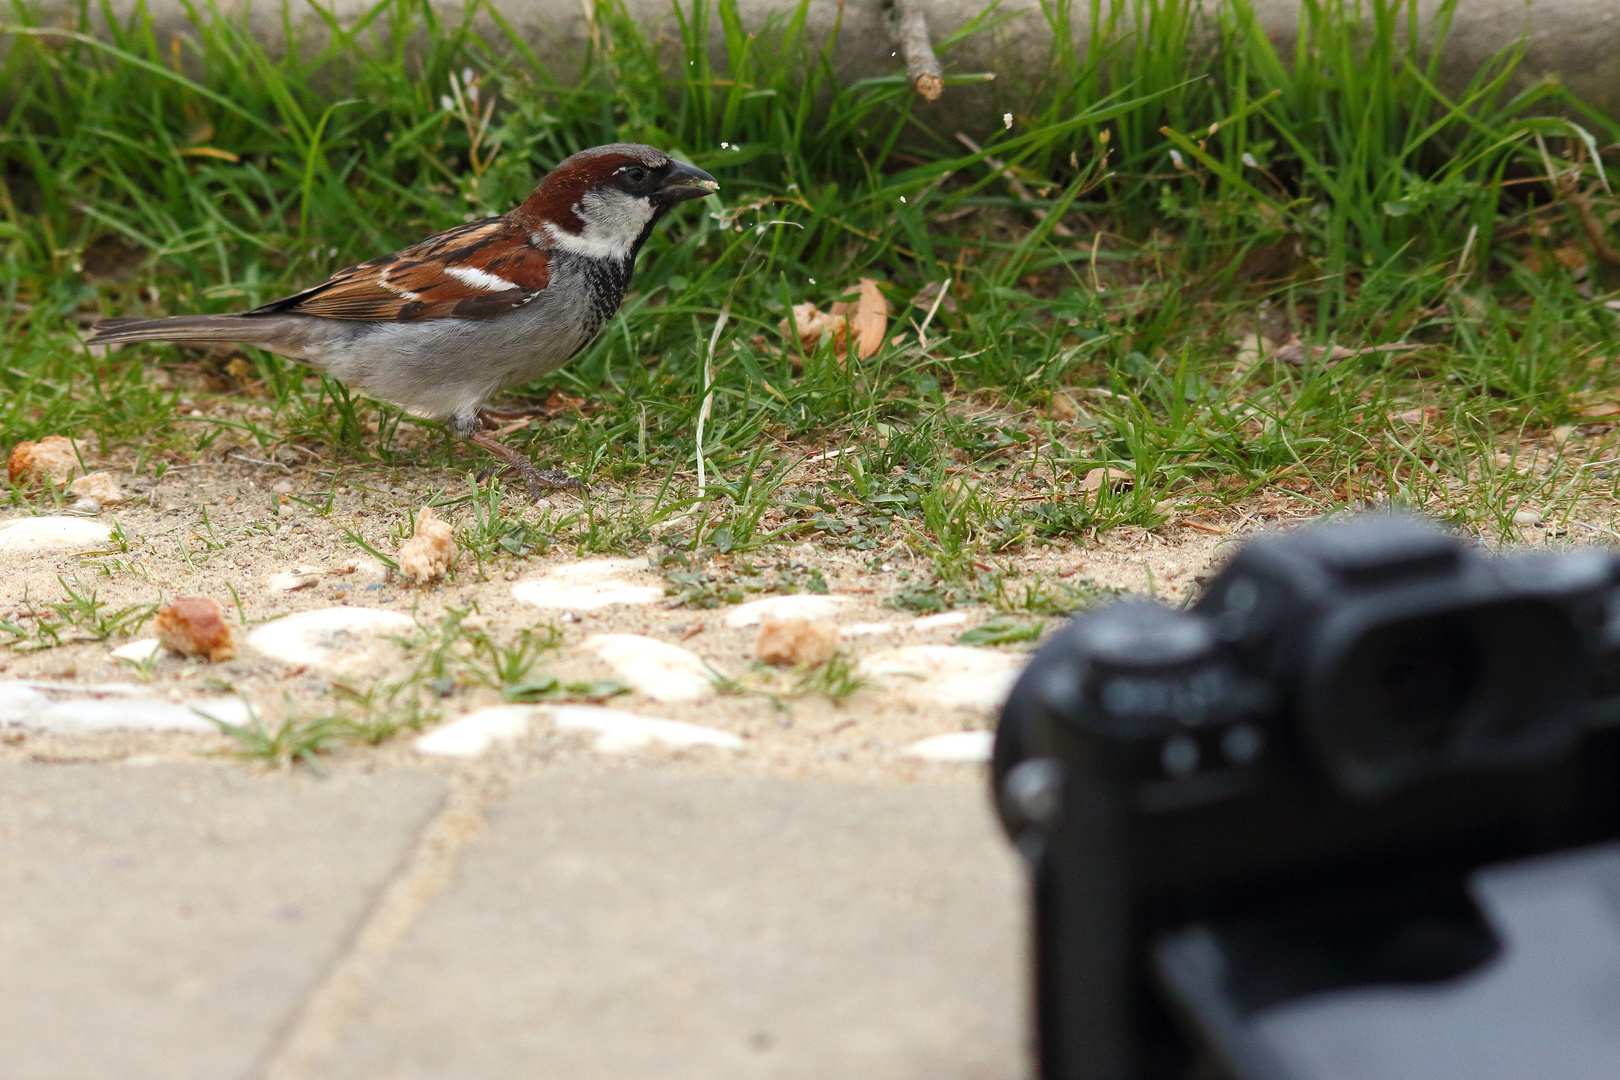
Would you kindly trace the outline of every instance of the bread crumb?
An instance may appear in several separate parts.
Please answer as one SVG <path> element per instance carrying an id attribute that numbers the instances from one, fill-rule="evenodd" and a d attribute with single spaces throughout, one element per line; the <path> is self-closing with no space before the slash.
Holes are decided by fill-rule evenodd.
<path id="1" fill-rule="evenodd" d="M 754 656 L 767 664 L 782 666 L 817 667 L 827 662 L 836 651 L 839 639 L 838 628 L 829 621 L 794 618 L 767 619 L 761 622 L 754 646 Z"/>
<path id="2" fill-rule="evenodd" d="M 13 485 L 49 480 L 59 486 L 65 484 L 81 467 L 72 441 L 65 437 L 53 434 L 38 441 L 27 441 L 16 444 L 10 454 L 8 464 L 8 478 Z"/>
<path id="3" fill-rule="evenodd" d="M 415 535 L 398 548 L 397 557 L 400 573 L 419 583 L 425 583 L 443 576 L 451 570 L 458 556 L 458 549 L 453 540 L 453 530 L 448 523 L 438 519 L 431 507 L 423 507 L 415 518 Z"/>
<path id="4" fill-rule="evenodd" d="M 1071 420 L 1078 416 L 1081 410 L 1075 396 L 1069 391 L 1060 391 L 1053 392 L 1047 414 L 1050 418 L 1060 420 Z"/>
<path id="5" fill-rule="evenodd" d="M 203 656 L 213 662 L 231 659 L 237 654 L 233 629 L 225 620 L 220 605 L 212 599 L 201 597 L 178 597 L 171 605 L 160 610 L 155 617 L 155 626 L 160 643 L 167 648 L 186 657 Z"/>
<path id="6" fill-rule="evenodd" d="M 90 498 L 102 506 L 115 505 L 124 501 L 124 495 L 117 481 L 112 473 L 103 471 L 81 477 L 71 483 L 70 489 L 73 494 L 82 498 Z"/>
<path id="7" fill-rule="evenodd" d="M 790 318 L 781 319 L 779 329 L 784 336 L 791 338 L 796 336 L 805 352 L 812 353 L 819 348 L 824 334 L 832 335 L 835 355 L 842 360 L 847 354 L 848 317 L 840 308 L 853 308 L 854 305 L 833 304 L 834 312 L 830 314 L 820 311 L 812 302 L 792 306 Z"/>

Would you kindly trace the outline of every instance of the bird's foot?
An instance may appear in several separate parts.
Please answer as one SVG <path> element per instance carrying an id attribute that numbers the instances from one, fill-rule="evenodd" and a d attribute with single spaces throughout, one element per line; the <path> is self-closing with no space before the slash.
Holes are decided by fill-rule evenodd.
<path id="1" fill-rule="evenodd" d="M 525 405 L 521 406 L 480 406 L 476 415 L 480 423 L 485 429 L 499 429 L 512 422 L 531 419 L 545 419 L 551 417 L 551 412 L 544 405 Z"/>
<path id="2" fill-rule="evenodd" d="M 518 471 L 528 487 L 533 499 L 538 500 L 549 492 L 561 490 L 588 490 L 587 485 L 577 478 L 561 470 L 539 470 L 528 464 L 527 468 L 519 467 Z"/>
<path id="3" fill-rule="evenodd" d="M 528 458 L 480 431 L 469 436 L 469 440 L 482 447 L 504 461 L 507 465 L 490 471 L 503 473 L 514 471 L 523 479 L 533 500 L 538 500 L 551 492 L 561 490 L 587 490 L 587 486 L 578 479 L 560 470 L 537 470 Z M 486 474 L 479 479 L 488 478 Z"/>

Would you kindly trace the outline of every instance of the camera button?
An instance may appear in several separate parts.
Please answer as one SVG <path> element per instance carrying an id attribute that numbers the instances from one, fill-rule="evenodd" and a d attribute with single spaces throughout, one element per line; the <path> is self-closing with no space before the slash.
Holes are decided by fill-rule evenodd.
<path id="1" fill-rule="evenodd" d="M 1198 745 L 1194 739 L 1186 735 L 1176 735 L 1166 740 L 1161 747 L 1160 762 L 1166 774 L 1174 778 L 1181 778 L 1191 774 L 1197 770 L 1200 756 Z"/>
<path id="2" fill-rule="evenodd" d="M 1260 755 L 1264 741 L 1262 733 L 1250 724 L 1238 724 L 1228 729 L 1222 736 L 1221 745 L 1223 754 L 1230 763 L 1236 766 L 1245 766 L 1252 763 Z"/>
<path id="3" fill-rule="evenodd" d="M 1048 825 L 1056 819 L 1061 809 L 1063 777 L 1063 766 L 1055 760 L 1048 758 L 1032 758 L 1019 763 L 1010 770 L 1003 781 L 1002 789 L 1007 803 L 1029 824 Z"/>

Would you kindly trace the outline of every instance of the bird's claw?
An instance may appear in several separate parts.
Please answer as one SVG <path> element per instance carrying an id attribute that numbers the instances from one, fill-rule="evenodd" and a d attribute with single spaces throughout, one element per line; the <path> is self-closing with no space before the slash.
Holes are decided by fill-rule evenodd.
<path id="1" fill-rule="evenodd" d="M 523 479 L 533 501 L 537 501 L 552 492 L 562 490 L 588 491 L 589 487 L 577 478 L 561 470 L 541 470 L 514 464 L 504 467 L 493 467 L 482 471 L 474 477 L 480 484 L 495 476 L 509 476 L 516 473 Z"/>
<path id="2" fill-rule="evenodd" d="M 465 437 L 506 462 L 507 466 L 499 472 L 504 473 L 515 470 L 524 481 L 530 492 L 532 499 L 539 500 L 550 492 L 560 490 L 588 490 L 586 485 L 576 478 L 560 470 L 537 470 L 528 458 L 484 433 L 475 431 Z"/>
<path id="3" fill-rule="evenodd" d="M 534 419 L 550 419 L 551 411 L 542 405 L 527 405 L 525 406 L 483 406 L 478 409 L 478 421 L 486 429 L 497 430 L 514 421 Z"/>
<path id="4" fill-rule="evenodd" d="M 587 485 L 577 478 L 561 470 L 531 470 L 525 477 L 534 500 L 542 498 L 547 492 L 559 490 L 572 490 L 585 491 L 589 490 Z"/>

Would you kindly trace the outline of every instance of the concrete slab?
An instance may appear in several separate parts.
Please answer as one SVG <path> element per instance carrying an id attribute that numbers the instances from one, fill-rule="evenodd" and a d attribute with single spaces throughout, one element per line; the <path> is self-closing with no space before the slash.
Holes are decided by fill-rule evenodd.
<path id="1" fill-rule="evenodd" d="M 713 778 L 638 770 L 584 778 L 547 773 L 521 783 L 465 852 L 459 871 L 385 965 L 359 1015 L 315 1074 L 333 1080 L 587 1080 L 859 1077 L 863 1080 L 1008 1080 L 1026 1076 L 1023 893 L 1019 867 L 993 827 L 981 788 Z"/>
<path id="2" fill-rule="evenodd" d="M 406 771 L 366 776 L 257 775 L 240 767 L 179 766 L 127 767 L 13 765 L 0 769 L 0 1072 L 9 1080 L 101 1077 L 122 1080 L 218 1080 L 248 1076 L 303 997 L 340 952 L 380 886 L 406 857 L 416 833 L 442 802 L 445 781 L 431 773 Z"/>

